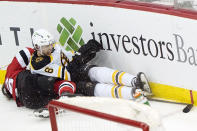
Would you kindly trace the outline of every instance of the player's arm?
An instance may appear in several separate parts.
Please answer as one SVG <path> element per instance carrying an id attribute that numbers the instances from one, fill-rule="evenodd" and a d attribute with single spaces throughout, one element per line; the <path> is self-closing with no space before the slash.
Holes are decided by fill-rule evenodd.
<path id="1" fill-rule="evenodd" d="M 40 69 L 37 69 L 37 70 L 32 67 L 31 68 L 31 72 L 34 74 L 39 74 L 47 76 L 57 77 L 65 80 L 69 80 L 69 81 L 71 80 L 70 75 L 70 74 L 65 67 L 57 65 L 58 64 L 49 64 Z"/>
<path id="2" fill-rule="evenodd" d="M 57 64 L 53 63 L 52 62 L 52 58 L 49 56 L 38 56 L 36 55 L 38 54 L 34 53 L 31 58 L 30 62 L 31 72 L 34 74 L 39 74 L 49 76 L 61 78 L 66 80 L 70 80 L 70 74 L 64 66 L 61 66 Z"/>
<path id="3" fill-rule="evenodd" d="M 29 63 L 30 59 L 31 56 L 34 51 L 32 48 L 25 48 L 21 50 L 16 54 L 17 55 L 13 58 L 16 58 L 17 63 L 16 61 L 15 64 L 18 63 L 19 63 L 19 64 L 21 68 L 25 68 Z"/>

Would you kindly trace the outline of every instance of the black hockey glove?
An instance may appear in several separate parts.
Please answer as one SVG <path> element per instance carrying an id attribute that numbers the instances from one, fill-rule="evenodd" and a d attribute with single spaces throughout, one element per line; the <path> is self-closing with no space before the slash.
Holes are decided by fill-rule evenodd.
<path id="1" fill-rule="evenodd" d="M 93 39 L 92 39 L 87 42 L 88 43 L 82 46 L 81 47 L 78 51 L 81 55 L 82 59 L 81 57 L 81 61 L 84 65 L 85 64 L 87 63 L 95 57 L 97 52 L 98 52 L 102 49 L 102 45 L 100 43 Z"/>
<path id="2" fill-rule="evenodd" d="M 73 60 L 69 63 L 68 63 L 67 67 L 66 67 L 69 72 L 71 75 L 72 82 L 73 81 L 74 81 L 80 77 L 82 77 L 77 75 L 79 74 L 81 67 L 83 67 L 84 66 L 96 56 L 96 53 L 102 49 L 102 45 L 95 40 L 92 39 L 88 41 L 87 44 L 84 45 L 78 50 L 79 54 L 75 53 L 77 54 L 74 56 L 73 55 Z"/>
<path id="3" fill-rule="evenodd" d="M 76 55 L 72 58 L 74 59 L 66 66 L 68 67 L 66 67 L 71 76 L 71 80 L 74 82 L 76 82 L 80 80 L 81 78 L 79 77 L 81 77 L 80 73 L 81 75 L 80 71 L 81 73 L 81 67 L 83 67 L 85 65 L 83 61 L 81 56 L 80 55 Z"/>
<path id="4" fill-rule="evenodd" d="M 74 63 L 80 65 L 80 66 L 87 63 L 93 59 L 96 55 L 96 53 L 100 51 L 102 49 L 102 45 L 95 40 L 92 39 L 88 41 L 87 44 L 84 45 L 79 48 L 78 53 L 76 53 L 76 54 L 73 58 Z"/>

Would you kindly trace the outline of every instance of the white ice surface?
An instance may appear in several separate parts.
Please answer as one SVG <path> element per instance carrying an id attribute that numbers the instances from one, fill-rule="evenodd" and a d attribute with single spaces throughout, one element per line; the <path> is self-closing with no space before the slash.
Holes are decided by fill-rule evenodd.
<path id="1" fill-rule="evenodd" d="M 33 116 L 33 110 L 27 109 L 23 107 L 18 108 L 13 100 L 7 100 L 3 95 L 1 91 L 0 93 L 0 131 L 51 131 L 51 127 L 49 119 L 45 119 L 37 118 Z M 197 108 L 195 107 L 188 113 L 183 113 L 182 110 L 185 106 L 185 105 L 172 104 L 166 103 L 156 102 L 150 101 L 152 107 L 160 112 L 162 118 L 162 122 L 166 131 L 197 131 Z"/>

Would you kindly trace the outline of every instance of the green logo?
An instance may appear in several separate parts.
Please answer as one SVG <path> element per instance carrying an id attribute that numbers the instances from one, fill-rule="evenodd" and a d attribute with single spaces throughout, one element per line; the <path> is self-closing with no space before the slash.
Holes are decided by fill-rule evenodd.
<path id="1" fill-rule="evenodd" d="M 81 46 L 84 45 L 84 41 L 81 37 L 83 32 L 82 28 L 78 25 L 76 24 L 76 20 L 72 18 L 69 19 L 71 20 L 68 20 L 63 17 L 64 18 L 61 18 L 60 22 L 57 26 L 57 30 L 60 34 L 59 41 L 62 47 L 68 51 L 78 51 Z"/>

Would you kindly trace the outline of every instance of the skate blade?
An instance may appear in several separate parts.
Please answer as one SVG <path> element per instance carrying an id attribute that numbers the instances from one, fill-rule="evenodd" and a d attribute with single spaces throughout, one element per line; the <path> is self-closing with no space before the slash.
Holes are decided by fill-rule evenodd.
<path id="1" fill-rule="evenodd" d="M 41 111 L 34 111 L 33 113 L 35 117 L 44 118 L 49 118 L 49 111 L 48 110 L 45 110 Z"/>
<path id="2" fill-rule="evenodd" d="M 151 93 L 146 91 L 143 92 L 144 96 L 148 97 L 152 97 L 153 95 L 152 91 Z"/>

